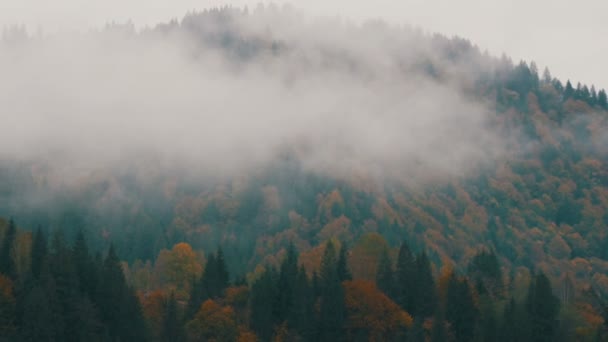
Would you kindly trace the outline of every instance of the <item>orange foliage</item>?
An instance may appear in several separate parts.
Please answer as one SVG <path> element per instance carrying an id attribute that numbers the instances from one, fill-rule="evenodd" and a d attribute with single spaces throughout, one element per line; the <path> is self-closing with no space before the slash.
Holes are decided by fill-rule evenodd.
<path id="1" fill-rule="evenodd" d="M 166 299 L 164 292 L 160 290 L 157 290 L 150 293 L 145 294 L 142 296 L 140 296 L 140 301 L 142 306 L 142 310 L 147 321 L 148 321 L 154 335 L 156 336 L 160 336 L 160 328 L 162 325 L 164 306 Z"/>
<path id="2" fill-rule="evenodd" d="M 362 236 L 353 247 L 349 256 L 349 264 L 353 277 L 359 279 L 374 280 L 376 276 L 378 263 L 384 250 L 389 248 L 388 244 L 384 238 L 378 233 L 369 233 Z"/>
<path id="3" fill-rule="evenodd" d="M 178 243 L 173 247 L 171 251 L 167 250 L 162 250 L 159 255 L 156 261 L 155 268 L 156 273 L 161 276 L 161 283 L 166 286 L 174 287 L 177 291 L 175 295 L 179 298 L 184 298 L 189 293 L 192 280 L 200 277 L 203 269 L 200 256 L 194 252 L 189 244 L 185 243 Z"/>
<path id="4" fill-rule="evenodd" d="M 186 325 L 187 334 L 190 341 L 224 341 L 228 342 L 237 340 L 238 334 L 238 328 L 236 323 L 234 310 L 230 306 L 224 307 L 212 300 L 207 300 L 202 304 L 200 309 L 193 320 Z"/>
<path id="5" fill-rule="evenodd" d="M 355 332 L 363 330 L 367 332 L 369 341 L 383 341 L 390 340 L 396 336 L 399 332 L 406 328 L 411 326 L 413 322 L 412 317 L 380 291 L 376 287 L 374 283 L 362 280 L 344 281 L 345 297 L 345 303 L 347 310 L 347 320 L 346 325 L 347 333 L 351 339 Z"/>

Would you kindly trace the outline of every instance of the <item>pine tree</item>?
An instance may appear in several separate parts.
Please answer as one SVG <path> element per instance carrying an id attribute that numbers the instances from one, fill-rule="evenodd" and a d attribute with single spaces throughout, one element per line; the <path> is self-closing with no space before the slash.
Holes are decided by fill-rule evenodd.
<path id="1" fill-rule="evenodd" d="M 97 280 L 97 271 L 96 266 L 91 258 L 83 231 L 79 229 L 72 251 L 72 264 L 74 265 L 81 293 L 90 296 L 94 296 Z"/>
<path id="2" fill-rule="evenodd" d="M 568 80 L 565 87 L 564 92 L 564 96 L 563 94 L 564 100 L 566 100 L 574 96 L 575 95 L 575 91 L 570 81 L 571 80 Z"/>
<path id="3" fill-rule="evenodd" d="M 337 270 L 337 258 L 334 245 L 330 239 L 327 243 L 321 264 L 320 275 L 321 294 L 320 295 L 319 327 L 320 333 L 319 338 L 321 342 L 328 341 L 340 341 L 344 335 L 343 332 L 343 326 L 345 318 L 345 313 L 344 292 Z"/>
<path id="4" fill-rule="evenodd" d="M 288 325 L 290 329 L 294 329 L 303 340 L 310 340 L 313 338 L 314 312 L 314 302 L 313 291 L 304 268 L 300 267 L 294 289 L 293 298 L 293 302 L 288 317 Z"/>
<path id="5" fill-rule="evenodd" d="M 294 245 L 290 244 L 288 248 L 286 257 L 281 264 L 276 297 L 276 300 L 274 304 L 275 308 L 275 323 L 279 324 L 286 319 L 294 300 L 294 290 L 298 275 L 297 254 Z"/>
<path id="6" fill-rule="evenodd" d="M 120 262 L 115 252 L 113 245 L 111 245 L 106 258 L 103 263 L 100 276 L 100 280 L 97 292 L 97 305 L 100 311 L 100 315 L 107 329 L 109 337 L 114 340 L 137 341 L 142 341 L 146 340 L 146 336 L 145 325 L 139 302 L 133 291 L 127 285 Z"/>
<path id="7" fill-rule="evenodd" d="M 477 316 L 477 310 L 474 304 L 469 284 L 466 279 L 460 280 L 452 273 L 448 284 L 446 304 L 446 319 L 450 324 L 451 329 L 457 342 L 471 341 L 474 335 Z"/>
<path id="8" fill-rule="evenodd" d="M 181 329 L 181 325 L 178 316 L 177 308 L 177 304 L 174 293 L 171 292 L 170 296 L 166 302 L 164 307 L 162 323 L 161 336 L 161 340 L 166 341 L 179 342 L 183 340 L 183 335 Z"/>
<path id="9" fill-rule="evenodd" d="M 15 239 L 16 239 L 16 227 L 14 221 L 10 218 L 8 225 L 8 227 L 6 231 L 0 247 L 0 273 L 5 275 L 14 280 L 15 280 L 17 275 L 14 260 L 12 256 L 12 251 Z"/>
<path id="10" fill-rule="evenodd" d="M 434 314 L 437 304 L 437 297 L 435 283 L 432 274 L 430 262 L 425 252 L 422 252 L 416 259 L 416 285 L 413 299 L 415 304 L 413 310 L 414 315 L 422 317 L 428 317 Z"/>
<path id="11" fill-rule="evenodd" d="M 603 89 L 599 91 L 598 96 L 598 104 L 602 109 L 607 110 L 608 110 L 608 98 L 605 90 Z"/>
<path id="12" fill-rule="evenodd" d="M 404 310 L 413 315 L 414 315 L 415 307 L 416 281 L 417 277 L 416 270 L 416 264 L 415 259 L 407 243 L 403 242 L 400 247 L 396 265 L 395 288 L 396 301 Z"/>
<path id="13" fill-rule="evenodd" d="M 504 342 L 513 342 L 518 341 L 516 332 L 518 331 L 516 323 L 517 319 L 516 304 L 514 298 L 511 299 L 505 306 L 503 314 L 501 327 L 500 327 L 498 336 L 498 340 Z"/>
<path id="14" fill-rule="evenodd" d="M 548 84 L 550 84 L 552 82 L 552 78 L 553 79 L 549 70 L 546 66 L 543 72 L 543 83 Z"/>
<path id="15" fill-rule="evenodd" d="M 531 329 L 530 333 L 533 341 L 552 341 L 556 332 L 557 324 L 557 316 L 559 312 L 559 299 L 553 294 L 550 282 L 548 278 L 542 273 L 538 273 L 531 282 L 526 299 L 526 308 L 530 318 Z"/>
<path id="16" fill-rule="evenodd" d="M 262 341 L 268 341 L 272 337 L 274 324 L 273 313 L 273 307 L 268 303 L 272 303 L 276 292 L 275 278 L 276 278 L 274 270 L 270 269 L 265 271 L 253 284 L 251 288 L 250 313 L 250 325 L 253 331 L 259 336 Z"/>
<path id="17" fill-rule="evenodd" d="M 341 281 L 352 280 L 352 276 L 350 271 L 348 267 L 348 257 L 347 259 L 348 252 L 348 248 L 346 244 L 347 243 L 342 243 L 340 250 L 340 253 L 338 258 L 337 267 L 338 276 L 340 280 Z"/>
<path id="18" fill-rule="evenodd" d="M 376 280 L 376 284 L 379 289 L 390 298 L 394 298 L 394 274 L 393 269 L 392 262 L 388 253 L 387 249 L 384 249 L 380 258 L 379 263 L 377 269 Z"/>
<path id="19" fill-rule="evenodd" d="M 46 237 L 42 231 L 40 226 L 35 233 L 31 251 L 31 272 L 35 280 L 39 279 L 41 274 L 43 265 L 46 261 L 47 255 L 47 241 Z"/>

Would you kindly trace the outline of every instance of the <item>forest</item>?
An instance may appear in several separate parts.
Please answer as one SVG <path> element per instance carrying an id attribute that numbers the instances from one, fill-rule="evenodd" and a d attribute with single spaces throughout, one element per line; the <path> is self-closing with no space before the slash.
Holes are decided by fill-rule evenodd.
<path id="1" fill-rule="evenodd" d="M 127 129 L 113 135 L 103 130 L 107 122 L 63 141 L 40 155 L 21 147 L 24 157 L 10 149 L 22 138 L 9 130 L 1 138 L 0 167 L 0 290 L 0 341 L 608 341 L 608 181 L 607 156 L 608 100 L 604 89 L 554 77 L 547 68 L 539 72 L 536 63 L 491 56 L 468 41 L 375 21 L 360 25 L 332 19 L 307 21 L 288 8 L 260 7 L 253 9 L 221 8 L 189 13 L 182 19 L 137 31 L 131 24 L 115 24 L 75 37 L 86 52 L 74 52 L 74 68 L 91 68 L 77 63 L 111 47 L 127 55 L 96 63 L 126 64 L 145 85 L 119 77 L 89 93 L 78 93 L 92 75 L 104 81 L 102 74 L 64 75 L 74 87 L 63 88 L 62 78 L 48 88 L 28 87 L 28 93 L 59 113 L 73 107 L 45 99 L 47 91 L 70 103 L 99 105 L 90 115 L 103 116 L 100 110 L 117 111 Z M 37 50 L 48 56 L 48 45 L 61 44 L 61 37 L 37 37 L 18 27 L 4 30 L 0 47 L 12 53 L 0 57 L 0 72 L 27 69 L 19 57 Z M 163 52 L 177 50 L 190 67 L 167 69 L 182 75 L 161 86 L 145 77 L 150 73 L 138 51 L 157 64 L 175 58 Z M 113 151 L 146 139 L 157 141 L 171 158 L 125 153 Z M 119 95 L 132 89 L 133 101 L 150 98 L 150 104 L 143 107 L 151 126 L 158 120 L 161 129 L 148 132 L 138 117 L 131 119 L 121 111 L 141 111 Z M 2 83 L 0 99 L 10 109 L 27 116 L 29 108 L 13 95 L 11 86 Z M 210 111 L 201 121 L 192 121 L 185 101 Z M 97 92 L 108 91 L 123 107 L 99 104 Z M 308 102 L 345 108 L 347 115 L 317 110 Z M 220 89 L 237 89 L 228 97 L 196 79 L 202 74 Z M 296 127 L 277 134 L 268 126 L 292 121 Z M 56 136 L 74 134 L 60 116 Z M 368 140 L 363 134 L 378 128 L 385 133 Z M 172 112 L 166 121 L 154 117 L 161 111 Z M 219 119 L 242 110 L 236 121 Z M 323 36 L 311 35 L 320 28 L 331 29 Z M 179 151 L 193 144 L 195 152 L 183 154 Z M 313 121 L 298 121 L 303 114 L 315 117 Z M 101 44 L 101 51 L 88 46 L 89 41 Z M 379 42 L 370 48 L 360 41 Z M 372 111 L 379 119 L 369 119 L 367 110 Z M 94 148 L 107 143 L 103 153 Z M 268 114 L 276 107 L 280 115 Z"/>

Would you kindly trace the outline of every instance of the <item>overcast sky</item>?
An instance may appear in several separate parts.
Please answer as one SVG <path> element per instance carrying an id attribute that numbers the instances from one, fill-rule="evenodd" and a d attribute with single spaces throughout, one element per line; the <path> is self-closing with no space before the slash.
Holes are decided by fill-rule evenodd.
<path id="1" fill-rule="evenodd" d="M 606 68 L 608 57 L 608 46 L 605 41 L 608 36 L 608 1 L 598 0 L 580 0 L 575 2 L 570 0 L 393 0 L 358 1 L 348 0 L 307 0 L 290 2 L 298 8 L 320 15 L 337 15 L 358 20 L 380 17 L 393 23 L 407 23 L 448 35 L 458 35 L 469 39 L 497 56 L 504 52 L 516 59 L 535 60 L 541 67 L 549 66 L 554 75 L 564 79 L 568 78 L 604 88 L 608 87 L 608 72 Z M 180 18 L 189 10 L 228 4 L 236 6 L 254 6 L 261 1 L 253 0 L 234 0 L 230 1 L 204 0 L 61 0 L 50 1 L 30 0 L 0 0 L 0 25 L 25 24 L 31 31 L 41 28 L 44 32 L 98 27 L 109 21 L 124 21 L 130 19 L 138 26 L 151 25 L 174 18 Z"/>

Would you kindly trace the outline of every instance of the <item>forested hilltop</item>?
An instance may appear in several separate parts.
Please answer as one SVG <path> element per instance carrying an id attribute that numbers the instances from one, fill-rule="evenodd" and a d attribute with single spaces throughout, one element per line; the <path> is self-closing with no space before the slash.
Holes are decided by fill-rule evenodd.
<path id="1" fill-rule="evenodd" d="M 59 70 L 68 60 L 76 71 L 34 84 L 19 79 L 14 86 L 2 83 L 0 100 L 16 113 L 37 119 L 16 95 L 17 89 L 42 103 L 37 110 L 55 113 L 72 109 L 91 113 L 100 120 L 76 137 L 69 116 L 56 116 L 58 129 L 38 133 L 54 143 L 47 152 L 33 140 L 21 145 L 24 123 L 0 139 L 0 214 L 8 219 L 0 224 L 0 334 L 9 340 L 163 340 L 241 340 L 366 340 L 605 341 L 608 295 L 608 171 L 606 167 L 608 102 L 605 90 L 552 77 L 550 70 L 538 71 L 536 64 L 489 56 L 467 41 L 373 21 L 361 25 L 334 18 L 310 19 L 289 8 L 270 7 L 247 10 L 225 8 L 188 14 L 181 20 L 138 31 L 127 23 L 71 37 L 83 49 L 67 57 L 48 46 L 66 46 L 63 36 L 30 36 L 20 29 L 4 30 L 0 68 L 4 75 L 35 70 L 42 64 L 20 59 L 43 51 Z M 105 116 L 114 111 L 126 129 L 107 135 Z M 103 92 L 110 94 L 111 106 L 98 99 Z M 159 144 L 147 149 L 137 144 L 152 140 Z M 117 78 L 103 78 L 115 66 Z"/>

